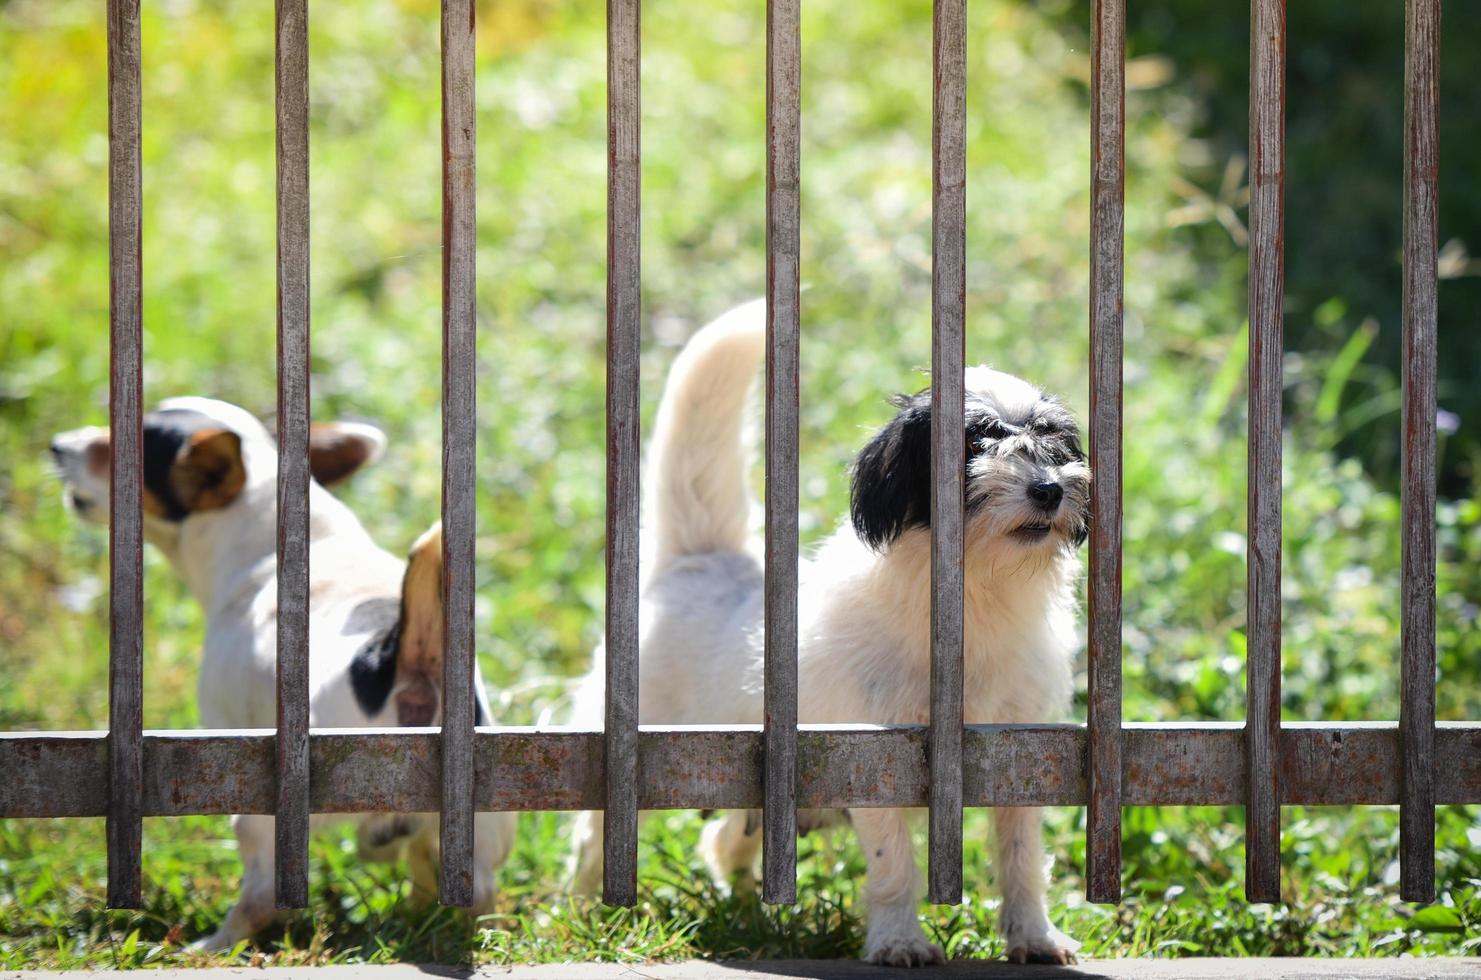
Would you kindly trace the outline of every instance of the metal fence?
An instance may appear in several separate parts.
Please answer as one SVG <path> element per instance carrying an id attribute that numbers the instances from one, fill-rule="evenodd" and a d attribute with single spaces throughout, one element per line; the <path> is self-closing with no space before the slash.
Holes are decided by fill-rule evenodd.
<path id="1" fill-rule="evenodd" d="M 1434 806 L 1481 802 L 1481 723 L 1435 724 L 1435 445 L 1437 110 L 1440 0 L 1406 0 L 1401 720 L 1395 723 L 1280 724 L 1281 398 L 1285 0 L 1252 0 L 1248 642 L 1246 723 L 1122 724 L 1121 714 L 1121 409 L 1124 140 L 1124 0 L 1093 0 L 1090 447 L 1095 480 L 1089 554 L 1089 724 L 963 725 L 963 428 L 933 426 L 931 722 L 929 726 L 798 726 L 797 688 L 800 0 L 767 0 L 767 268 L 765 726 L 733 729 L 638 727 L 639 196 L 640 144 L 639 0 L 608 0 L 607 702 L 604 733 L 474 726 L 473 673 L 475 230 L 474 226 L 474 0 L 442 0 L 444 240 L 443 491 L 446 633 L 444 722 L 440 729 L 308 729 L 309 242 L 307 0 L 277 0 L 279 503 L 278 731 L 142 731 L 141 155 L 139 0 L 109 0 L 110 302 L 112 459 L 109 731 L 0 735 L 0 817 L 107 816 L 110 906 L 138 907 L 141 896 L 141 821 L 147 815 L 276 813 L 278 904 L 305 905 L 310 812 L 440 811 L 443 903 L 471 903 L 474 811 L 605 809 L 605 900 L 635 902 L 639 809 L 761 807 L 764 811 L 764 899 L 794 901 L 797 807 L 930 807 L 929 897 L 938 903 L 961 900 L 963 806 L 1088 805 L 1086 891 L 1096 903 L 1120 898 L 1121 808 L 1130 805 L 1246 805 L 1247 898 L 1278 901 L 1281 805 L 1399 804 L 1403 898 L 1434 898 Z M 934 18 L 933 418 L 962 418 L 965 296 L 965 0 L 937 0 Z"/>

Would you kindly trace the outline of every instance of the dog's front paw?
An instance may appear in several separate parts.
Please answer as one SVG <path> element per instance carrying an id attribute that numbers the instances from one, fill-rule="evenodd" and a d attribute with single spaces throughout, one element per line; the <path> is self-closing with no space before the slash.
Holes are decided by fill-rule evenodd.
<path id="1" fill-rule="evenodd" d="M 1068 966 L 1077 963 L 1076 954 L 1081 945 L 1052 926 L 1046 926 L 1044 931 L 1028 936 L 1021 936 L 1009 939 L 1007 957 L 1010 962 L 1021 964 L 1036 963 Z"/>
<path id="2" fill-rule="evenodd" d="M 865 961 L 877 965 L 899 967 L 917 967 L 943 964 L 945 959 L 942 949 L 928 940 L 923 935 L 890 937 L 870 942 L 865 957 Z"/>

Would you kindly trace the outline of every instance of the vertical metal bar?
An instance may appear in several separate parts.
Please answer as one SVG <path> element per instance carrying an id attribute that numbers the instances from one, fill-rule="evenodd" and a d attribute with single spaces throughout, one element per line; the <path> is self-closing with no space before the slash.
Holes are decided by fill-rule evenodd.
<path id="1" fill-rule="evenodd" d="M 933 193 L 932 440 L 931 477 L 932 589 L 931 707 L 929 739 L 930 782 L 928 895 L 932 903 L 960 903 L 962 891 L 963 580 L 963 527 L 965 472 L 964 372 L 966 160 L 966 0 L 936 0 L 934 7 Z"/>
<path id="2" fill-rule="evenodd" d="M 790 904 L 796 902 L 797 642 L 800 180 L 800 0 L 767 0 L 767 303 L 768 349 L 766 404 L 765 727 L 765 785 L 763 841 L 763 898 L 770 903 Z"/>
<path id="3" fill-rule="evenodd" d="M 1281 565 L 1282 379 L 1285 0 L 1251 0 L 1250 160 L 1249 349 L 1248 544 L 1247 610 L 1248 620 L 1247 709 L 1248 797 L 1246 815 L 1246 896 L 1251 901 L 1280 901 L 1280 824 L 1278 775 L 1281 671 Z"/>
<path id="4" fill-rule="evenodd" d="M 1087 897 L 1092 902 L 1120 901 L 1121 845 L 1122 445 L 1125 39 L 1125 0 L 1095 0 L 1092 53 L 1092 164 L 1090 362 L 1090 456 L 1094 476 L 1090 545 L 1088 657 L 1089 794 L 1086 859 Z"/>
<path id="5" fill-rule="evenodd" d="M 443 267 L 443 566 L 445 655 L 443 664 L 441 853 L 440 900 L 444 905 L 470 906 L 473 902 L 474 733 L 475 722 L 473 613 L 474 609 L 475 470 L 476 246 L 475 203 L 475 6 L 473 0 L 442 0 Z"/>
<path id="6" fill-rule="evenodd" d="M 309 205 L 307 0 L 276 0 L 277 287 L 277 356 L 279 443 L 277 495 L 277 804 L 275 825 L 276 905 L 289 909 L 308 905 L 309 767 L 309 471 L 310 373 Z"/>
<path id="7" fill-rule="evenodd" d="M 110 645 L 108 863 L 108 906 L 116 908 L 141 907 L 143 757 L 142 614 L 142 505 L 143 477 L 142 392 L 142 213 L 140 20 L 138 0 L 108 0 L 108 20 L 110 351 Z"/>
<path id="8" fill-rule="evenodd" d="M 1434 901 L 1435 831 L 1434 827 L 1435 613 L 1437 250 L 1439 67 L 1441 0 L 1409 0 L 1406 4 L 1404 204 L 1402 549 L 1402 650 L 1401 713 L 1402 765 L 1400 811 L 1401 896 L 1407 901 Z"/>
<path id="9" fill-rule="evenodd" d="M 606 670 L 605 743 L 604 902 L 628 907 L 636 903 L 638 676 L 638 551 L 640 419 L 639 415 L 640 205 L 640 0 L 608 0 L 608 174 L 607 525 L 605 646 Z"/>

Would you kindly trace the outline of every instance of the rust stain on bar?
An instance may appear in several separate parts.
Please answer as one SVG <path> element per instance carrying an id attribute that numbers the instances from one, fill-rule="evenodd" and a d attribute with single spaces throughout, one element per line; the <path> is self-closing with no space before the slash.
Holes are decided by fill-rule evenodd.
<path id="1" fill-rule="evenodd" d="M 142 871 L 143 651 L 142 493 L 143 489 L 142 378 L 142 213 L 140 24 L 138 0 L 109 0 L 108 10 L 110 393 L 110 592 L 108 805 L 107 818 L 108 880 L 107 905 L 113 908 L 140 908 Z"/>
<path id="2" fill-rule="evenodd" d="M 765 625 L 765 792 L 763 820 L 763 899 L 770 904 L 793 904 L 796 900 L 797 667 L 799 330 L 800 190 L 800 0 L 767 0 L 767 290 Z"/>
<path id="3" fill-rule="evenodd" d="M 309 439 L 310 411 L 309 165 L 307 0 L 277 0 L 276 7 L 277 300 L 278 445 L 277 508 L 277 699 L 275 848 L 276 903 L 279 908 L 302 908 L 308 903 L 309 773 Z"/>
<path id="4" fill-rule="evenodd" d="M 1088 657 L 1089 799 L 1087 818 L 1086 893 L 1090 902 L 1114 903 L 1120 900 L 1122 779 L 1121 702 L 1122 610 L 1122 420 L 1124 192 L 1125 23 L 1124 0 L 1095 0 L 1093 22 L 1091 116 L 1092 123 L 1090 296 L 1090 462 L 1094 477 L 1089 551 L 1087 653 Z"/>
<path id="5" fill-rule="evenodd" d="M 1088 799 L 1087 768 L 1088 739 L 1086 729 L 1075 725 L 987 725 L 968 727 L 964 748 L 967 763 L 964 775 L 964 797 L 969 806 L 1020 806 L 1079 805 Z"/>
<path id="6" fill-rule="evenodd" d="M 1402 755 L 1400 834 L 1401 896 L 1410 902 L 1434 901 L 1435 832 L 1434 827 L 1435 781 L 1434 756 L 1435 692 L 1435 585 L 1437 272 L 1437 220 L 1439 145 L 1439 96 L 1440 0 L 1407 0 L 1405 28 L 1405 127 L 1403 249 L 1403 441 L 1401 487 L 1401 733 Z"/>
<path id="7" fill-rule="evenodd" d="M 1248 557 L 1247 757 L 1249 785 L 1246 818 L 1246 897 L 1252 901 L 1280 901 L 1280 798 L 1279 773 L 1281 634 L 1281 470 L 1282 380 L 1285 1 L 1251 0 L 1250 177 L 1249 338 Z"/>
<path id="8" fill-rule="evenodd" d="M 929 746 L 930 780 L 928 899 L 935 903 L 955 904 L 961 902 L 962 881 L 963 603 L 963 535 L 965 472 L 964 370 L 965 362 L 966 71 L 966 0 L 936 0 L 933 15 L 934 98 L 933 102 L 931 507 L 932 590 L 931 701 Z"/>
<path id="9" fill-rule="evenodd" d="M 638 618 L 640 417 L 639 413 L 640 337 L 640 0 L 608 0 L 608 65 L 607 478 L 605 765 L 604 875 L 603 900 L 610 905 L 631 906 L 636 903 L 638 744 Z"/>
<path id="10" fill-rule="evenodd" d="M 473 901 L 474 811 L 474 582 L 476 415 L 475 45 L 473 0 L 442 0 L 443 267 L 443 481 L 442 496 L 444 623 L 443 699 L 441 741 L 440 852 L 439 900 L 445 905 L 469 907 Z"/>

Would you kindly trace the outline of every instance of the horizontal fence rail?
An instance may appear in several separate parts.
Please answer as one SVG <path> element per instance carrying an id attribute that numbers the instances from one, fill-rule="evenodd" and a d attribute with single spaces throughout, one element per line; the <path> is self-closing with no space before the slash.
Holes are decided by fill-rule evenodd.
<path id="1" fill-rule="evenodd" d="M 275 812 L 273 731 L 146 731 L 143 741 L 142 814 L 149 816 Z M 315 813 L 434 811 L 441 801 L 439 730 L 400 728 L 312 730 L 310 808 Z M 473 743 L 475 808 L 507 811 L 600 809 L 604 803 L 604 735 L 568 729 L 478 728 Z M 927 727 L 803 726 L 798 729 L 798 807 L 920 807 L 928 803 Z M 632 787 L 638 809 L 755 808 L 763 805 L 763 733 L 760 727 L 641 728 L 636 741 L 637 778 Z M 1130 806 L 1242 805 L 1247 801 L 1246 738 L 1242 723 L 1128 724 L 1122 727 L 1121 803 Z M 966 806 L 1081 806 L 1087 803 L 1088 734 L 1078 725 L 967 725 L 964 731 L 963 801 Z M 1303 723 L 1282 725 L 1277 764 L 1282 805 L 1393 805 L 1401 800 L 1399 727 L 1393 723 Z M 106 732 L 0 734 L 0 818 L 102 816 L 108 812 Z M 1433 730 L 1435 803 L 1481 804 L 1481 722 L 1441 723 Z"/>

